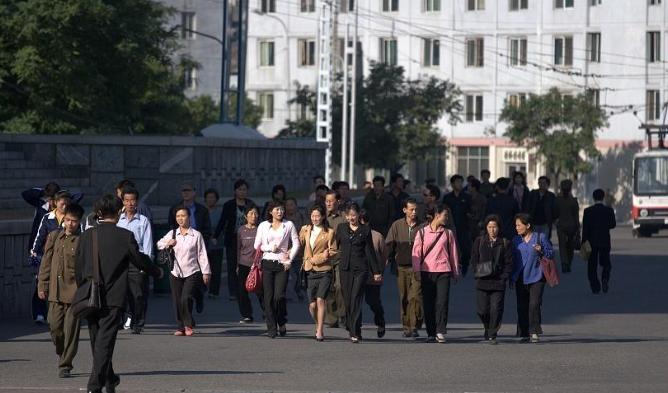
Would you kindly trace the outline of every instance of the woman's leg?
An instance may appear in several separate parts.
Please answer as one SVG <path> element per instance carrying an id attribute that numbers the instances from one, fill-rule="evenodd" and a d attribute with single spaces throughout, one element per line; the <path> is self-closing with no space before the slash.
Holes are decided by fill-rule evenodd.
<path id="1" fill-rule="evenodd" d="M 490 296 L 488 292 L 480 289 L 476 289 L 476 294 L 477 312 L 484 326 L 484 337 L 486 340 L 491 337 L 489 333 L 490 327 Z"/>
<path id="2" fill-rule="evenodd" d="M 352 298 L 352 285 L 353 287 L 352 271 L 340 270 L 339 276 L 340 278 L 340 285 L 341 293 L 343 298 L 345 311 L 346 321 L 346 328 L 349 332 L 353 331 L 352 325 L 353 326 L 350 312 L 352 305 L 351 306 Z"/>
<path id="3" fill-rule="evenodd" d="M 171 290 L 171 294 L 175 317 L 177 321 L 177 330 L 183 331 L 184 327 L 183 323 L 181 305 L 181 296 L 183 289 L 183 279 L 175 277 L 170 272 L 169 278 Z"/>
<path id="4" fill-rule="evenodd" d="M 423 299 L 424 309 L 424 319 L 428 337 L 435 337 L 436 333 L 436 288 L 435 284 L 431 279 L 431 274 L 427 272 L 421 272 L 421 282 Z"/>
<path id="5" fill-rule="evenodd" d="M 195 300 L 196 293 L 200 289 L 202 281 L 202 274 L 198 272 L 186 278 L 183 285 L 183 290 L 181 296 L 181 306 L 184 326 L 192 328 L 194 325 L 194 319 L 192 316 L 192 311 Z"/>
<path id="6" fill-rule="evenodd" d="M 316 303 L 316 336 L 320 338 L 324 336 L 324 323 L 326 315 L 326 300 L 323 298 L 317 298 Z"/>
<path id="7" fill-rule="evenodd" d="M 528 286 L 524 285 L 523 278 L 523 272 L 521 272 L 515 286 L 517 301 L 517 313 L 518 317 L 517 328 L 517 337 L 527 338 L 530 336 L 529 329 L 529 302 L 530 298 Z"/>
<path id="8" fill-rule="evenodd" d="M 352 309 L 351 312 L 351 317 L 353 320 L 353 336 L 357 337 L 361 337 L 362 315 L 362 308 L 364 296 L 364 291 L 368 275 L 368 272 L 354 272 L 351 305 Z"/>
<path id="9" fill-rule="evenodd" d="M 450 282 L 451 273 L 437 273 L 436 282 L 435 281 L 436 289 L 436 333 L 447 334 L 447 327 L 449 308 L 449 300 Z"/>
<path id="10" fill-rule="evenodd" d="M 541 281 L 528 285 L 529 297 L 528 311 L 529 323 L 529 334 L 542 334 L 541 321 L 541 313 L 542 299 L 545 285 L 545 281 L 541 279 Z"/>
<path id="11" fill-rule="evenodd" d="M 250 267 L 243 265 L 238 265 L 239 271 L 239 284 L 237 292 L 237 298 L 239 310 L 242 318 L 248 318 L 253 319 L 252 306 L 248 291 L 246 289 L 245 283 L 250 272 Z"/>
<path id="12" fill-rule="evenodd" d="M 275 335 L 277 331 L 276 312 L 274 307 L 275 279 L 277 272 L 275 271 L 276 267 L 276 262 L 266 261 L 262 261 L 263 277 L 263 286 L 264 308 L 265 316 L 268 332 L 268 334 Z"/>
<path id="13" fill-rule="evenodd" d="M 489 298 L 490 313 L 489 318 L 489 326 L 488 330 L 489 338 L 496 338 L 502 323 L 504 310 L 505 289 L 501 291 L 493 291 L 488 294 Z"/>
<path id="14" fill-rule="evenodd" d="M 276 273 L 275 280 L 274 297 L 276 320 L 278 326 L 284 326 L 287 322 L 287 309 L 286 292 L 289 275 L 289 270 L 285 270 L 284 265 L 280 264 L 279 267 L 280 271 Z"/>

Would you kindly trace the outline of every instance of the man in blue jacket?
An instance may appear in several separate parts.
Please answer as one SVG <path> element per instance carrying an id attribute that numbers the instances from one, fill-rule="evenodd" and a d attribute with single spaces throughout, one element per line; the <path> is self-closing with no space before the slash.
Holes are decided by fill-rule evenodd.
<path id="1" fill-rule="evenodd" d="M 594 205 L 589 207 L 584 210 L 582 234 L 582 243 L 588 241 L 592 250 L 588 262 L 588 278 L 590 282 L 590 286 L 593 294 L 598 294 L 602 290 L 606 294 L 609 289 L 609 285 L 611 266 L 610 256 L 611 244 L 610 230 L 616 228 L 616 223 L 615 214 L 613 209 L 603 204 L 605 193 L 602 189 L 596 189 L 593 193 Z M 598 276 L 597 268 L 599 264 L 602 266 L 602 289 Z"/>

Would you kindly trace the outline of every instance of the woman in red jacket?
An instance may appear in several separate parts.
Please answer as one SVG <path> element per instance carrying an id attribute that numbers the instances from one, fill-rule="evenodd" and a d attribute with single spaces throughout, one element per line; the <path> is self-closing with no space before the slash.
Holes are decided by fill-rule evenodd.
<path id="1" fill-rule="evenodd" d="M 456 239 L 452 231 L 444 227 L 449 219 L 447 207 L 444 203 L 437 203 L 431 223 L 421 228 L 415 238 L 412 253 L 413 270 L 417 273 L 416 278 L 421 281 L 424 306 L 425 321 L 428 338 L 426 342 L 434 342 L 445 343 L 445 337 L 447 324 L 450 282 L 452 278 L 456 284 L 458 280 L 458 252 Z"/>

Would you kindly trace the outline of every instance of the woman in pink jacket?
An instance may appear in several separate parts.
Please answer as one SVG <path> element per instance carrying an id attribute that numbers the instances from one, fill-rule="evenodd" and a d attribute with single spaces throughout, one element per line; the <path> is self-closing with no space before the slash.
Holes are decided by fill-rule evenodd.
<path id="1" fill-rule="evenodd" d="M 426 328 L 428 337 L 426 342 L 434 342 L 445 343 L 445 338 L 448 315 L 450 280 L 453 278 L 455 285 L 458 281 L 458 251 L 455 237 L 452 231 L 444 227 L 450 218 L 445 204 L 438 203 L 434 210 L 434 217 L 430 223 L 421 228 L 415 238 L 412 253 L 412 265 L 417 279 L 421 281 Z"/>

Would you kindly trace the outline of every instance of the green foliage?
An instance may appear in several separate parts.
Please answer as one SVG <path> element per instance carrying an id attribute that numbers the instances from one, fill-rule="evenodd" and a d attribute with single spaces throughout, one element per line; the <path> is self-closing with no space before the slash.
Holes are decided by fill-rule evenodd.
<path id="1" fill-rule="evenodd" d="M 543 95 L 532 95 L 522 104 L 518 106 L 512 106 L 507 102 L 502 111 L 500 120 L 509 124 L 505 135 L 518 145 L 536 149 L 537 154 L 545 159 L 551 173 L 557 179 L 564 173 L 577 175 L 591 170 L 591 159 L 598 157 L 599 153 L 595 146 L 596 133 L 600 129 L 607 126 L 607 117 L 604 111 L 594 104 L 590 94 L 586 92 L 573 97 L 563 96 L 555 87 Z"/>
<path id="2" fill-rule="evenodd" d="M 186 100 L 187 115 L 190 120 L 185 131 L 189 134 L 195 134 L 210 125 L 219 123 L 220 119 L 220 105 L 210 96 L 205 95 Z M 262 109 L 258 106 L 250 99 L 246 96 L 245 104 L 244 123 L 252 128 L 257 128 L 261 121 Z M 229 101 L 229 116 L 231 122 L 236 115 L 236 97 Z"/>
<path id="3" fill-rule="evenodd" d="M 182 77 L 170 58 L 177 46 L 174 33 L 164 30 L 171 11 L 159 2 L 151 0 L 121 0 L 110 2 L 91 0 L 0 0 L 0 114 L 0 130 L 12 132 L 61 134 L 68 133 L 183 133 L 183 119 L 187 119 Z"/>
<path id="4" fill-rule="evenodd" d="M 244 124 L 256 130 L 262 121 L 263 110 L 260 106 L 255 104 L 246 94 L 244 102 Z M 236 119 L 236 102 L 237 100 L 236 95 L 232 94 L 229 103 L 229 114 L 228 116 L 230 120 Z"/>
<path id="5" fill-rule="evenodd" d="M 299 82 L 295 81 L 295 97 L 289 100 L 288 104 L 292 106 L 297 105 L 299 111 L 297 120 L 290 120 L 286 121 L 286 127 L 279 132 L 278 138 L 316 138 L 315 129 L 316 103 L 316 94 L 307 86 L 302 86 Z"/>

